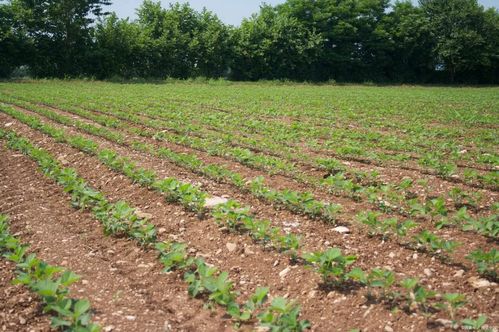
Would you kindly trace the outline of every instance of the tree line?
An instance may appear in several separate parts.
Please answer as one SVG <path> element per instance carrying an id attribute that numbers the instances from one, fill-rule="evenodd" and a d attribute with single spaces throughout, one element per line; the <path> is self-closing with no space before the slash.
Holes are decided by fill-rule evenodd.
<path id="1" fill-rule="evenodd" d="M 392 3 L 388 0 L 289 0 L 277 6 L 262 4 L 259 12 L 246 19 L 237 27 L 225 24 L 209 10 L 196 11 L 187 4 L 174 3 L 165 8 L 159 2 L 145 0 L 137 10 L 137 20 L 122 19 L 106 10 L 110 0 L 0 0 L 0 77 L 8 77 L 24 70 L 34 77 L 94 77 L 99 79 L 122 78 L 145 78 L 150 79 L 206 77 L 211 78 L 223 77 L 235 80 L 271 80 L 276 79 L 311 81 L 449 83 L 499 83 L 499 11 L 494 8 L 486 9 L 475 0 L 422 0 L 416 5 L 409 1 Z"/>

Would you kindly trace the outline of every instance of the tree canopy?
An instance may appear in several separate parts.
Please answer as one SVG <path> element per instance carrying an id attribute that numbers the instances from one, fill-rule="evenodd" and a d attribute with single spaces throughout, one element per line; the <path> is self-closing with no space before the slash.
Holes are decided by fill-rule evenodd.
<path id="1" fill-rule="evenodd" d="M 0 77 L 8 77 L 17 68 L 24 66 L 34 77 L 73 77 L 90 76 L 102 79 L 115 77 L 130 78 L 186 78 L 202 76 L 212 78 L 223 77 L 236 80 L 280 79 L 318 81 L 383 82 L 499 83 L 499 12 L 493 8 L 486 10 L 475 0 L 420 0 L 416 6 L 409 1 L 391 3 L 387 0 L 289 0 L 277 6 L 262 5 L 259 12 L 244 20 L 238 28 L 225 24 L 209 10 L 196 11 L 187 4 L 174 3 L 164 8 L 159 1 L 145 0 L 137 10 L 137 20 L 121 19 L 105 10 L 110 0 L 51 0 L 43 1 L 21 0 L 0 1 Z"/>

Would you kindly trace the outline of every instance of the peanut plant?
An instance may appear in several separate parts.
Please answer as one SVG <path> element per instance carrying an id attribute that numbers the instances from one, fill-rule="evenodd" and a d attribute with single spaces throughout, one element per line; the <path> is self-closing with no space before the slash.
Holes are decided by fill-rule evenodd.
<path id="1" fill-rule="evenodd" d="M 426 230 L 425 230 L 415 236 L 415 240 L 426 250 L 431 253 L 442 254 L 443 251 L 448 254 L 453 252 L 459 245 L 456 241 L 448 240 L 444 240 Z"/>
<path id="2" fill-rule="evenodd" d="M 162 242 L 155 245 L 160 254 L 160 260 L 164 265 L 166 272 L 175 270 L 184 272 L 184 278 L 188 285 L 188 293 L 193 297 L 206 297 L 208 301 L 206 304 L 209 308 L 213 302 L 226 308 L 227 312 L 235 322 L 237 327 L 258 317 L 259 325 L 278 331 L 302 331 L 310 326 L 307 321 L 298 320 L 300 309 L 296 304 L 288 303 L 283 298 L 275 298 L 265 310 L 263 307 L 268 297 L 269 289 L 265 287 L 258 287 L 250 297 L 242 306 L 237 303 L 238 294 L 233 289 L 233 284 L 229 281 L 227 272 L 220 272 L 217 268 L 210 266 L 201 258 L 190 257 L 187 252 L 185 244 L 179 243 Z"/>
<path id="3" fill-rule="evenodd" d="M 406 236 L 408 231 L 412 228 L 416 227 L 417 224 L 411 220 L 407 220 L 404 222 L 399 222 L 397 218 L 389 218 L 382 220 L 377 219 L 380 215 L 379 213 L 372 211 L 367 211 L 369 212 L 362 213 L 357 216 L 357 219 L 362 223 L 368 226 L 370 236 L 380 236 L 384 242 L 393 235 L 400 236 Z"/>
<path id="4" fill-rule="evenodd" d="M 115 204 L 109 203 L 103 195 L 89 187 L 77 174 L 74 170 L 62 168 L 57 161 L 45 151 L 33 146 L 28 140 L 19 137 L 13 133 L 0 130 L 0 138 L 7 138 L 9 148 L 22 152 L 42 165 L 44 174 L 52 178 L 58 183 L 64 186 L 65 190 L 71 195 L 74 208 L 91 209 L 94 214 L 104 225 L 106 232 L 115 236 L 126 235 L 136 240 L 142 245 L 156 248 L 167 271 L 176 269 L 183 270 L 185 279 L 188 284 L 188 291 L 191 296 L 207 297 L 207 307 L 214 303 L 229 308 L 235 319 L 238 323 L 249 321 L 248 314 L 251 308 L 260 306 L 258 299 L 262 296 L 262 289 L 258 290 L 253 304 L 246 303 L 239 315 L 235 315 L 236 301 L 238 295 L 233 289 L 233 285 L 228 279 L 228 274 L 206 264 L 202 258 L 194 258 L 188 257 L 185 251 L 185 247 L 179 244 L 157 243 L 155 228 L 136 216 L 133 208 L 124 202 L 119 202 Z M 83 302 L 66 302 L 56 302 L 63 307 L 57 307 L 57 312 L 74 308 L 73 319 L 76 319 L 76 324 L 87 322 L 87 304 Z M 299 308 L 292 311 L 295 316 L 284 314 L 277 316 L 275 323 L 286 327 L 288 319 L 299 316 Z M 24 256 L 25 248 L 18 246 L 8 257 L 14 261 L 20 261 Z M 54 326 L 65 326 L 69 324 L 67 318 L 54 321 Z M 47 286 L 53 290 L 55 284 Z M 53 297 L 56 293 L 49 293 Z M 56 269 L 51 273 L 57 273 Z M 88 330 L 92 332 L 99 330 Z"/>
<path id="5" fill-rule="evenodd" d="M 317 271 L 321 274 L 324 284 L 334 286 L 340 286 L 350 279 L 349 271 L 351 273 L 349 266 L 353 264 L 356 260 L 356 256 L 350 255 L 346 256 L 342 255 L 341 250 L 337 248 L 331 248 L 323 252 L 304 253 L 302 257 L 308 263 L 316 267 Z"/>
<path id="6" fill-rule="evenodd" d="M 471 252 L 466 258 L 470 260 L 475 264 L 477 268 L 479 273 L 486 277 L 490 278 L 497 281 L 498 276 L 499 256 L 499 252 L 495 248 L 491 248 L 488 252 L 481 249 L 476 250 Z"/>
<path id="7" fill-rule="evenodd" d="M 300 308 L 294 302 L 287 302 L 287 300 L 281 297 L 275 297 L 268 308 L 258 316 L 260 322 L 260 326 L 268 328 L 271 331 L 296 331 L 298 332 L 306 330 L 310 327 L 310 323 L 305 320 L 299 320 L 299 316 Z"/>
<path id="8" fill-rule="evenodd" d="M 55 329 L 63 331 L 84 332 L 97 332 L 101 330 L 100 326 L 91 322 L 91 313 L 90 302 L 86 299 L 79 299 L 71 298 L 69 292 L 69 287 L 80 279 L 76 274 L 68 270 L 48 264 L 37 258 L 35 254 L 27 254 L 28 247 L 20 243 L 20 241 L 9 233 L 8 217 L 0 214 L 0 253 L 6 258 L 16 264 L 16 272 L 17 276 L 14 281 L 15 284 L 20 284 L 25 286 L 38 295 L 43 304 L 43 311 L 51 314 L 51 327 Z"/>

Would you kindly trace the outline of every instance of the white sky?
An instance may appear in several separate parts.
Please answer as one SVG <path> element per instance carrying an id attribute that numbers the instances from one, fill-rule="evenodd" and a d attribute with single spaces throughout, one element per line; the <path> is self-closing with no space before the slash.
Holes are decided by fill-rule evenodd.
<path id="1" fill-rule="evenodd" d="M 273 5 L 285 2 L 285 0 L 265 0 L 267 1 L 258 0 L 178 0 L 182 3 L 189 2 L 194 9 L 200 10 L 204 7 L 213 12 L 225 23 L 235 25 L 239 25 L 243 18 L 251 16 L 252 13 L 258 12 L 260 4 L 263 2 Z M 135 9 L 139 7 L 143 0 L 114 0 L 112 5 L 108 7 L 109 11 L 114 11 L 122 18 L 130 17 L 132 19 L 136 18 Z M 499 7 L 499 0 L 478 0 L 481 4 L 487 7 Z M 167 7 L 170 1 L 166 0 L 162 0 L 163 7 Z"/>

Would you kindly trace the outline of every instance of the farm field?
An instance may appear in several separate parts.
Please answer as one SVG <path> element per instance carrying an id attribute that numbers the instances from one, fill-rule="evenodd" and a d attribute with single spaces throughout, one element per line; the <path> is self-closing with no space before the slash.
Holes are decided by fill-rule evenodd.
<path id="1" fill-rule="evenodd" d="M 0 82 L 0 251 L 3 256 L 0 261 L 0 328 L 7 331 L 48 330 L 50 326 L 81 331 L 249 331 L 406 331 L 497 330 L 499 326 L 498 294 L 499 178 L 499 88 L 278 84 L 274 83 L 178 82 L 163 84 L 124 84 L 97 82 L 45 80 L 16 83 Z"/>

